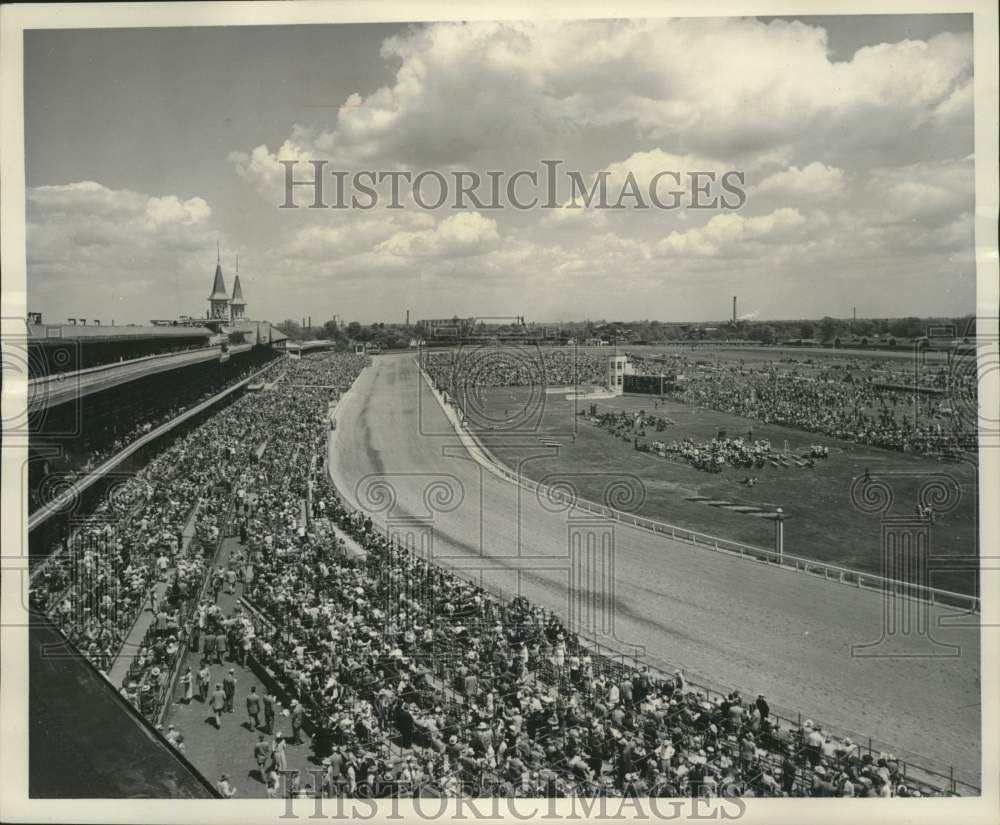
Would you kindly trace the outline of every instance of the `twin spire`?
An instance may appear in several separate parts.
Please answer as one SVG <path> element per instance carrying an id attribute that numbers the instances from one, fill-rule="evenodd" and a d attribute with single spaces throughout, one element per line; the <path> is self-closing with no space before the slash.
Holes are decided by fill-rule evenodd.
<path id="1" fill-rule="evenodd" d="M 236 259 L 236 273 L 233 291 L 231 298 L 227 295 L 221 264 L 221 249 L 217 241 L 217 260 L 212 291 L 208 299 L 210 304 L 209 318 L 219 320 L 238 320 L 243 318 L 246 304 L 242 291 L 238 268 L 238 255 Z"/>

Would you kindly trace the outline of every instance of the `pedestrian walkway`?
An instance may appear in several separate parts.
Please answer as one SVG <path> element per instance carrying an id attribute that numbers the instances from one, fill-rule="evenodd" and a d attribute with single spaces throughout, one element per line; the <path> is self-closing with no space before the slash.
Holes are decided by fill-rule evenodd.
<path id="1" fill-rule="evenodd" d="M 258 695 L 263 696 L 267 689 L 248 667 L 244 668 L 238 662 L 224 659 L 222 665 L 210 663 L 211 685 L 220 684 L 231 667 L 237 682 L 233 713 L 223 713 L 221 729 L 216 730 L 213 712 L 196 695 L 189 704 L 177 700 L 183 695 L 179 685 L 164 717 L 164 725 L 173 724 L 184 737 L 185 755 L 209 781 L 215 782 L 226 772 L 237 791 L 236 798 L 267 798 L 262 776 L 258 775 L 253 749 L 262 730 L 255 730 L 246 715 L 246 698 L 252 686 L 256 686 Z M 312 753 L 307 734 L 302 731 L 303 745 L 288 744 L 286 750 L 288 769 L 315 770 L 319 767 L 311 761 Z M 241 594 L 242 585 L 237 582 L 235 595 L 222 588 L 217 602 L 226 617 L 232 614 Z M 227 537 L 223 541 L 216 565 L 227 566 L 232 553 L 243 548 L 237 537 Z M 201 652 L 188 651 L 180 666 L 182 674 L 187 666 L 196 674 L 201 666 Z M 275 722 L 275 731 L 291 736 L 291 724 L 280 709 Z M 302 780 L 307 784 L 314 782 L 312 775 L 305 773 Z"/>
<path id="2" fill-rule="evenodd" d="M 323 526 L 331 530 L 338 540 L 342 542 L 348 558 L 367 558 L 367 552 L 363 546 L 331 520 L 326 517 L 319 517 L 312 519 L 316 524 Z"/>
<path id="3" fill-rule="evenodd" d="M 108 672 L 108 678 L 115 687 L 119 688 L 128 672 L 135 656 L 141 647 L 149 628 L 156 619 L 156 613 L 151 610 L 147 601 L 132 627 Z M 178 555 L 185 555 L 195 534 L 197 508 L 194 507 L 182 532 L 182 544 Z M 167 572 L 167 581 L 157 581 L 153 588 L 157 605 L 165 598 L 169 581 L 175 568 L 171 567 Z"/>

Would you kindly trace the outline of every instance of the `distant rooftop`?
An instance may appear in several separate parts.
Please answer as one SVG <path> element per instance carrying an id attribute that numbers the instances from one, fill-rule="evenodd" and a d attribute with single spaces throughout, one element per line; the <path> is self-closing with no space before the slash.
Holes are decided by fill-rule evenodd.
<path id="1" fill-rule="evenodd" d="M 95 341 L 104 340 L 133 340 L 157 338 L 186 338 L 207 337 L 213 334 L 206 326 L 177 325 L 179 326 L 155 325 L 142 326 L 138 325 L 114 326 L 58 324 L 29 324 L 27 327 L 29 340 L 46 339 L 80 339 L 84 338 Z"/>

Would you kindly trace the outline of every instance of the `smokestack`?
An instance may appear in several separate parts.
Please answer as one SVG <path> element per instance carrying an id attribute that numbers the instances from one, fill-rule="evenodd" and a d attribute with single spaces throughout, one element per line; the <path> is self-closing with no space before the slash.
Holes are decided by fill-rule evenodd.
<path id="1" fill-rule="evenodd" d="M 410 311 L 408 308 L 406 311 L 406 326 L 409 327 L 410 325 Z"/>
<path id="2" fill-rule="evenodd" d="M 853 310 L 853 321 L 856 322 L 856 307 L 854 307 Z"/>
<path id="3" fill-rule="evenodd" d="M 735 325 L 737 318 L 737 296 L 733 296 L 733 301 L 732 320 Z"/>
<path id="4" fill-rule="evenodd" d="M 308 327 L 311 331 L 312 325 L 311 320 L 311 316 L 309 316 L 308 319 Z"/>

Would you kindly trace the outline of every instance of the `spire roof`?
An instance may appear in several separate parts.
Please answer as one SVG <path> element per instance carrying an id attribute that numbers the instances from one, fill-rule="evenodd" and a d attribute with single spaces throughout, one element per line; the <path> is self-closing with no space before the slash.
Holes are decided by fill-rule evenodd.
<path id="1" fill-rule="evenodd" d="M 222 272 L 221 263 L 217 263 L 214 279 L 214 283 L 212 293 L 209 297 L 209 301 L 220 300 L 224 301 L 228 300 L 223 276 Z"/>
<path id="2" fill-rule="evenodd" d="M 230 305 L 245 306 L 246 304 L 243 295 L 239 276 L 237 273 L 235 279 L 232 297 L 230 301 Z"/>

